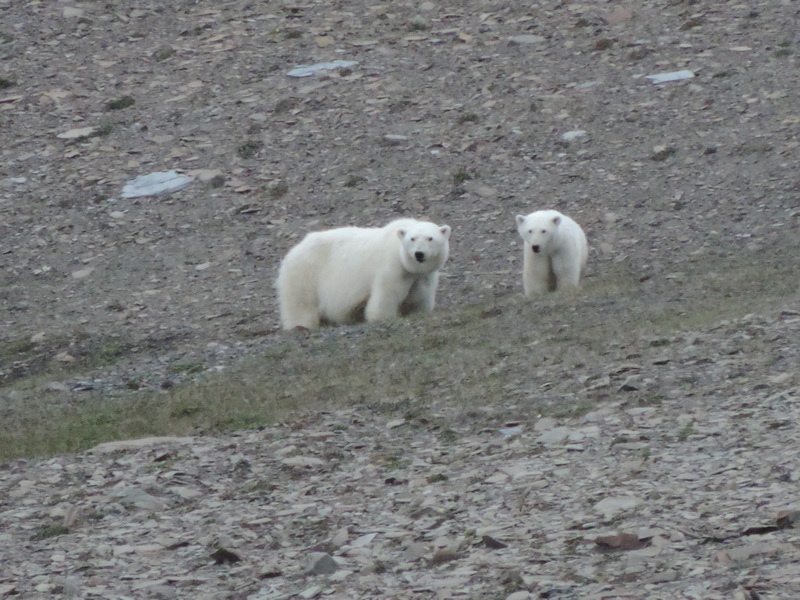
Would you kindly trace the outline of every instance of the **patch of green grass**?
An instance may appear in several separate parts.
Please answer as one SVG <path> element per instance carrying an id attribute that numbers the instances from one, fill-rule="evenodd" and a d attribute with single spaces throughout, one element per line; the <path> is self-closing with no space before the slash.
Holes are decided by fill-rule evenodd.
<path id="1" fill-rule="evenodd" d="M 289 190 L 289 187 L 287 183 L 283 181 L 279 181 L 272 185 L 269 189 L 269 193 L 272 199 L 277 199 L 281 198 L 287 194 Z"/>
<path id="2" fill-rule="evenodd" d="M 19 390 L 29 389 L 33 386 L 41 386 L 64 377 L 84 372 L 90 369 L 117 364 L 121 359 L 138 351 L 127 341 L 123 341 L 117 338 L 93 338 L 79 332 L 50 335 L 35 343 L 26 338 L 11 339 L 0 343 L 0 364 L 7 366 L 0 375 L 0 387 L 12 387 Z M 55 358 L 60 353 L 65 351 L 75 359 L 70 362 L 61 362 Z M 128 389 L 137 389 L 137 385 L 129 382 Z"/>
<path id="3" fill-rule="evenodd" d="M 509 570 L 499 582 L 499 588 L 493 600 L 503 600 L 513 593 L 528 590 L 521 573 L 515 570 Z"/>
<path id="4" fill-rule="evenodd" d="M 94 364 L 102 366 L 114 364 L 129 351 L 129 346 L 125 343 L 117 341 L 111 341 L 100 346 L 92 356 L 90 359 Z"/>
<path id="5" fill-rule="evenodd" d="M 455 442 L 458 438 L 457 432 L 450 428 L 446 428 L 440 432 L 440 440 L 444 443 L 451 443 Z"/>
<path id="6" fill-rule="evenodd" d="M 447 475 L 443 474 L 439 473 L 441 474 L 430 475 L 432 476 L 427 477 L 427 482 L 430 483 L 434 483 L 447 481 L 449 479 Z"/>
<path id="7" fill-rule="evenodd" d="M 16 81 L 8 78 L 2 77 L 0 77 L 0 90 L 2 90 L 7 89 L 16 85 Z"/>
<path id="8" fill-rule="evenodd" d="M 247 159 L 253 158 L 264 146 L 263 142 L 258 140 L 251 140 L 237 148 L 237 154 L 240 158 Z"/>
<path id="9" fill-rule="evenodd" d="M 452 177 L 454 186 L 458 187 L 467 181 L 475 178 L 475 174 L 464 168 L 461 168 L 454 172 Z"/>
<path id="10" fill-rule="evenodd" d="M 470 123 L 474 123 L 479 121 L 479 117 L 476 113 L 469 112 L 465 113 L 461 113 L 458 117 L 456 122 L 460 124 Z"/>
<path id="11" fill-rule="evenodd" d="M 755 139 L 744 142 L 737 148 L 741 154 L 745 155 L 762 154 L 770 152 L 774 149 L 774 144 L 767 140 L 761 140 Z"/>
<path id="12" fill-rule="evenodd" d="M 137 378 L 130 378 L 125 383 L 126 388 L 133 391 L 141 389 L 144 384 L 142 380 Z"/>
<path id="13" fill-rule="evenodd" d="M 69 528 L 60 524 L 51 524 L 39 527 L 31 537 L 32 541 L 39 541 L 62 535 L 65 535 L 69 533 Z"/>
<path id="14" fill-rule="evenodd" d="M 0 344 L 0 362 L 4 362 L 18 359 L 18 358 L 26 356 L 35 349 L 36 344 L 27 338 L 18 338 L 6 341 Z"/>
<path id="15" fill-rule="evenodd" d="M 174 374 L 194 374 L 202 372 L 204 368 L 203 364 L 198 362 L 182 362 L 170 366 L 168 372 Z"/>
<path id="16" fill-rule="evenodd" d="M 135 104 L 135 99 L 130 96 L 124 96 L 120 98 L 108 101 L 106 105 L 109 110 L 121 110 L 129 107 Z"/>
<path id="17" fill-rule="evenodd" d="M 300 99 L 296 97 L 287 97 L 282 99 L 277 102 L 274 108 L 274 112 L 277 114 L 288 112 L 298 106 L 300 102 Z"/>
<path id="18" fill-rule="evenodd" d="M 418 32 L 422 31 L 426 31 L 430 29 L 430 24 L 423 18 L 418 16 L 411 21 L 408 26 L 409 31 Z"/>
<path id="19" fill-rule="evenodd" d="M 162 62 L 169 59 L 177 53 L 173 48 L 169 47 L 165 47 L 156 51 L 153 55 L 154 60 L 158 62 Z"/>
<path id="20" fill-rule="evenodd" d="M 640 407 L 651 406 L 655 406 L 659 405 L 663 403 L 665 399 L 665 395 L 658 393 L 645 393 L 634 400 L 635 405 Z"/>
<path id="21" fill-rule="evenodd" d="M 507 405 L 521 402 L 534 414 L 558 413 L 571 418 L 593 410 L 602 399 L 585 397 L 583 384 L 559 379 L 559 370 L 573 364 L 590 373 L 595 365 L 608 365 L 609 347 L 644 353 L 661 353 L 647 340 L 672 339 L 683 331 L 697 331 L 753 312 L 764 313 L 797 297 L 797 268 L 780 257 L 800 255 L 800 243 L 787 237 L 774 247 L 680 264 L 686 281 L 676 288 L 674 281 L 657 275 L 643 285 L 634 264 L 620 263 L 600 265 L 578 295 L 553 295 L 530 301 L 515 293 L 481 304 L 467 305 L 390 323 L 324 329 L 305 335 L 271 336 L 263 354 L 238 361 L 225 369 L 160 392 L 141 390 L 82 394 L 78 403 L 70 392 L 41 392 L 48 380 L 41 371 L 3 386 L 16 394 L 4 394 L 4 427 L 0 429 L 0 460 L 78 451 L 105 441 L 153 435 L 184 435 L 198 431 L 214 433 L 257 427 L 288 419 L 295 410 L 318 411 L 356 405 L 383 414 L 401 416 L 417 426 L 432 394 L 462 408 L 465 417 L 479 408 L 496 407 L 499 415 Z M 79 360 L 68 368 L 74 373 L 98 360 L 116 360 L 125 350 L 118 342 L 81 341 Z M 0 347 L 7 362 L 16 362 L 20 352 L 42 353 L 20 337 Z M 657 405 L 665 399 L 660 393 L 640 393 L 625 398 L 640 405 Z M 555 370 L 533 386 L 522 374 L 531 373 L 532 364 Z M 192 372 L 196 362 L 173 365 L 174 372 Z M 441 442 L 454 440 L 455 432 L 441 428 Z M 541 355 L 539 340 L 549 340 L 546 356 Z M 386 459 L 394 466 L 404 465 L 402 456 Z M 52 357 L 64 344 L 45 354 L 53 370 Z M 520 334 L 535 322 L 535 333 Z M 492 318 L 485 318 L 487 307 L 495 309 Z M 553 389 L 540 387 L 545 382 L 552 383 Z"/>
<path id="22" fill-rule="evenodd" d="M 401 99 L 393 100 L 389 107 L 390 113 L 396 113 L 401 112 L 413 106 L 413 102 L 407 99 Z"/>
<path id="23" fill-rule="evenodd" d="M 384 466 L 389 470 L 403 470 L 409 468 L 410 464 L 411 464 L 410 460 L 399 455 L 393 454 L 385 457 L 384 462 Z"/>
<path id="24" fill-rule="evenodd" d="M 695 431 L 691 423 L 681 428 L 678 432 L 676 436 L 678 440 L 682 442 L 687 440 L 689 436 L 696 432 Z"/>
<path id="25" fill-rule="evenodd" d="M 188 402 L 182 402 L 172 408 L 169 414 L 169 418 L 178 419 L 190 417 L 195 417 L 203 413 L 203 407 L 199 404 Z"/>
<path id="26" fill-rule="evenodd" d="M 596 408 L 596 403 L 586 401 L 579 404 L 570 406 L 561 407 L 556 411 L 553 412 L 551 416 L 555 418 L 573 418 L 582 416 L 589 413 Z"/>
<path id="27" fill-rule="evenodd" d="M 436 335 L 432 335 L 424 338 L 421 342 L 422 349 L 426 351 L 430 351 L 443 348 L 449 345 L 450 339 L 445 336 Z"/>
<path id="28" fill-rule="evenodd" d="M 53 397 L 43 397 L 39 394 L 31 394 L 23 406 L 14 406 L 14 428 L 4 429 L 0 434 L 0 462 L 26 456 L 39 456 L 81 451 L 107 441 L 161 435 L 186 435 L 200 431 L 227 431 L 243 428 L 254 428 L 272 422 L 279 416 L 284 417 L 297 407 L 295 400 L 275 398 L 268 390 L 260 390 L 226 379 L 209 382 L 205 385 L 177 387 L 166 393 L 140 391 L 135 394 L 99 394 L 81 401 L 80 405 L 67 402 L 53 402 Z M 216 399 L 207 394 L 219 395 Z"/>
<path id="29" fill-rule="evenodd" d="M 783 40 L 778 44 L 779 48 L 774 54 L 774 56 L 779 57 L 783 57 L 788 56 L 792 54 L 792 48 L 791 50 L 792 40 Z"/>
<path id="30" fill-rule="evenodd" d="M 105 137 L 109 135 L 114 130 L 115 124 L 111 121 L 105 120 L 100 122 L 96 129 L 89 135 L 80 137 L 75 139 L 76 142 L 84 142 L 91 138 L 98 137 Z"/>
<path id="31" fill-rule="evenodd" d="M 353 188 L 359 186 L 367 181 L 365 177 L 350 174 L 347 178 L 344 183 L 344 187 Z"/>

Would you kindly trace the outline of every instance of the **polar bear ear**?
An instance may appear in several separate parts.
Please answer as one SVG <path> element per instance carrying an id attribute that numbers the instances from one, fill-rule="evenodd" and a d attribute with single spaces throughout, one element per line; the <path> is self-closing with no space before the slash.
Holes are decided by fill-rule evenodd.
<path id="1" fill-rule="evenodd" d="M 515 218 L 517 225 L 521 227 L 524 224 L 525 220 L 525 216 L 523 215 L 516 215 L 516 218 Z"/>
<path id="2" fill-rule="evenodd" d="M 407 230 L 406 229 L 398 229 L 397 231 L 397 235 L 399 239 L 403 240 L 405 236 L 407 232 Z"/>
<path id="3" fill-rule="evenodd" d="M 561 217 L 559 216 L 555 216 L 552 221 L 555 226 L 559 225 L 561 221 Z"/>
<path id="4" fill-rule="evenodd" d="M 441 227 L 440 226 L 439 232 L 446 238 L 444 239 L 449 239 L 451 233 L 451 229 L 450 226 L 445 225 Z"/>

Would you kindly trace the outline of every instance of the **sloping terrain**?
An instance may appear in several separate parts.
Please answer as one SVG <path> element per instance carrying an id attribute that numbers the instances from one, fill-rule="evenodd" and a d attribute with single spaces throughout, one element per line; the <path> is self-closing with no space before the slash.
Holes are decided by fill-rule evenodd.
<path id="1" fill-rule="evenodd" d="M 347 2 L 154 1 L 61 3 L 0 1 L 0 454 L 7 462 L 0 470 L 0 596 L 287 598 L 291 597 L 570 598 L 788 598 L 800 594 L 796 510 L 800 260 L 800 6 L 788 0 L 751 3 L 641 0 L 623 3 Z M 328 329 L 306 335 L 279 333 L 273 282 L 281 256 L 309 230 L 342 225 L 380 225 L 398 216 L 426 217 L 454 229 L 435 316 L 392 324 Z M 591 247 L 589 274 L 579 297 L 521 299 L 521 255 L 513 215 L 555 207 L 584 225 Z M 138 176 L 172 169 L 196 178 L 188 188 L 160 196 L 124 198 L 123 185 Z M 142 445 L 82 453 L 99 442 L 143 435 L 182 436 Z M 288 76 L 294 67 L 337 60 L 357 63 L 302 79 Z M 693 77 L 655 85 L 647 75 L 688 70 Z"/>

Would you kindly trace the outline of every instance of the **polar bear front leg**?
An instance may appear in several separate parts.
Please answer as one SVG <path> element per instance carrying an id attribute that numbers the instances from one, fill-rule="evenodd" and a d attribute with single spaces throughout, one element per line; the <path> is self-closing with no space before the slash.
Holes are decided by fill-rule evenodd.
<path id="1" fill-rule="evenodd" d="M 547 293 L 550 289 L 551 268 L 549 258 L 534 257 L 532 251 L 528 249 L 524 260 L 523 279 L 523 287 L 526 296 L 533 296 Z M 528 257 L 527 253 L 531 254 Z"/>
<path id="2" fill-rule="evenodd" d="M 407 296 L 402 303 L 400 310 L 403 316 L 418 312 L 429 313 L 433 311 L 435 303 L 435 298 L 438 285 L 439 273 L 435 272 L 426 276 L 418 277 L 413 283 Z"/>
<path id="3" fill-rule="evenodd" d="M 413 282 L 413 278 L 393 276 L 378 276 L 373 284 L 370 295 L 365 308 L 365 317 L 367 322 L 374 322 L 395 319 L 399 316 L 400 306 L 407 297 Z"/>

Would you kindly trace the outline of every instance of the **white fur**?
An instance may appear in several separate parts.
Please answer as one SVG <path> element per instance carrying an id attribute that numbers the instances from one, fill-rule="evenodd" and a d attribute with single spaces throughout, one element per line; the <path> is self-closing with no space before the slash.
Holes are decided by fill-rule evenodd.
<path id="1" fill-rule="evenodd" d="M 277 282 L 283 329 L 291 329 L 298 326 L 313 328 L 323 323 L 341 324 L 363 321 L 373 322 L 392 319 L 415 312 L 433 311 L 440 270 L 448 258 L 451 227 L 410 219 L 398 219 L 381 228 L 346 227 L 308 234 L 302 241 L 288 252 L 281 265 Z"/>
<path id="2" fill-rule="evenodd" d="M 545 210 L 532 213 L 526 216 L 516 215 L 516 221 L 519 233 L 523 240 L 523 284 L 525 295 L 530 296 L 547 292 L 578 288 L 588 260 L 588 246 L 584 231 L 574 220 L 554 210 Z"/>

